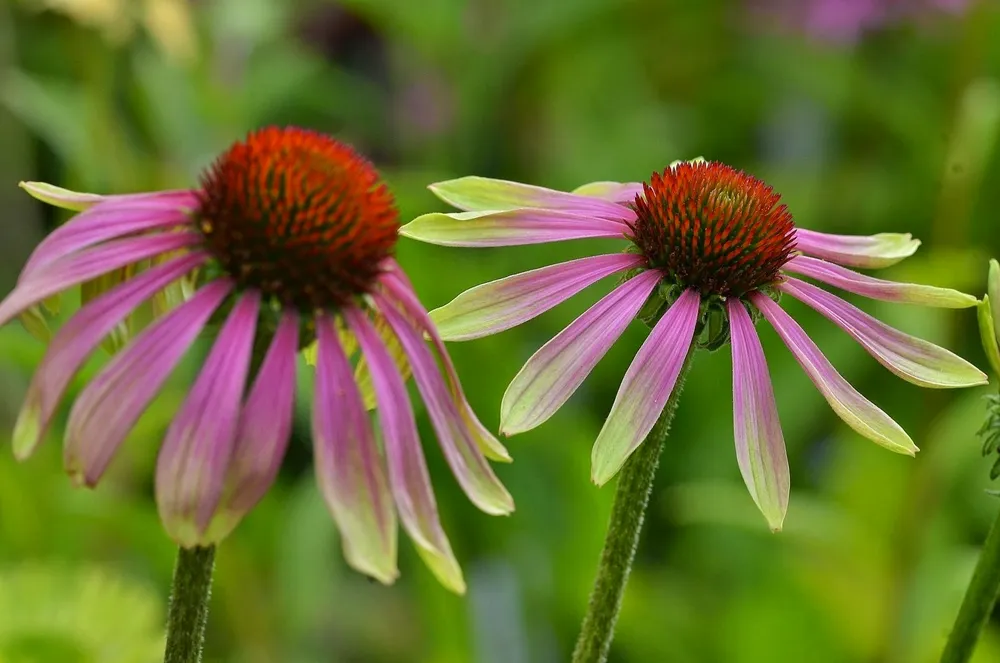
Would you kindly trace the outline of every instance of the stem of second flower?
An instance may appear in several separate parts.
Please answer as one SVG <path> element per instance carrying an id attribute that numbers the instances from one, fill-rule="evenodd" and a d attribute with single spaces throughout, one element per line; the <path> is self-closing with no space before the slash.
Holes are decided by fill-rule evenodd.
<path id="1" fill-rule="evenodd" d="M 607 534 L 589 604 L 573 654 L 572 663 L 606 663 L 623 597 L 636 552 L 646 511 L 660 458 L 694 352 L 688 355 L 673 391 L 656 423 L 641 445 L 626 462 L 620 472 Z"/>
<path id="2" fill-rule="evenodd" d="M 214 546 L 187 549 L 182 547 L 178 551 L 168 612 L 167 634 L 164 663 L 201 663 L 208 616 L 215 551 Z"/>

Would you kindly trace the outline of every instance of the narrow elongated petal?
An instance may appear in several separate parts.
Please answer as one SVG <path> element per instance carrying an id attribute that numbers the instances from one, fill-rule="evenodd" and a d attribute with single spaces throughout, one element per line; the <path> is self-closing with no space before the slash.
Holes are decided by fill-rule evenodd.
<path id="1" fill-rule="evenodd" d="M 463 576 L 440 522 L 435 499 L 417 431 L 414 417 L 405 385 L 393 358 L 387 350 L 379 334 L 364 314 L 356 309 L 350 309 L 344 313 L 368 363 L 382 429 L 391 487 L 403 526 L 414 541 L 421 556 L 443 585 L 458 593 L 466 591 Z"/>
<path id="2" fill-rule="evenodd" d="M 378 316 L 374 321 L 374 325 L 394 361 L 397 368 L 404 382 L 411 376 L 411 370 L 406 358 L 405 352 L 391 329 L 382 317 Z M 369 411 L 376 407 L 375 393 L 366 359 L 362 356 L 355 369 L 355 377 L 362 395 L 366 407 Z"/>
<path id="3" fill-rule="evenodd" d="M 397 534 L 396 517 L 389 485 L 373 432 L 354 377 L 352 367 L 339 342 L 332 321 L 322 316 L 316 323 L 318 347 L 313 423 L 315 466 L 318 481 L 327 504 L 340 530 L 345 558 L 352 567 L 386 584 L 392 583 L 398 575 L 397 562 Z"/>
<path id="4" fill-rule="evenodd" d="M 174 190 L 132 194 L 104 195 L 76 192 L 43 182 L 23 181 L 18 185 L 30 195 L 40 201 L 61 208 L 76 211 L 83 211 L 101 203 L 144 200 L 169 200 L 179 206 L 194 209 L 198 203 L 197 192 L 190 190 Z"/>
<path id="5" fill-rule="evenodd" d="M 196 233 L 171 233 L 157 236 L 122 239 L 89 249 L 50 264 L 19 283 L 9 295 L 0 304 L 0 326 L 30 307 L 59 292 L 124 266 L 169 251 L 194 245 L 200 240 Z"/>
<path id="6" fill-rule="evenodd" d="M 24 281 L 40 269 L 71 254 L 109 240 L 140 232 L 183 225 L 190 222 L 186 212 L 168 203 L 147 202 L 111 206 L 100 205 L 75 217 L 49 234 L 35 249 L 23 269 L 19 280 Z"/>
<path id="7" fill-rule="evenodd" d="M 977 314 L 982 343 L 990 365 L 996 375 L 1000 375 L 1000 336 L 998 338 L 992 310 L 992 301 L 990 295 L 985 295 L 977 310 Z"/>
<path id="8" fill-rule="evenodd" d="M 441 374 L 437 362 L 423 341 L 423 334 L 383 296 L 375 295 L 377 309 L 383 314 L 400 341 L 413 371 L 413 377 L 422 396 L 446 459 L 460 484 L 472 502 L 485 512 L 496 515 L 503 515 L 513 511 L 513 500 L 495 475 L 478 444 L 465 416 Z"/>
<path id="9" fill-rule="evenodd" d="M 431 340 L 438 362 L 444 366 L 451 396 L 476 444 L 487 457 L 493 460 L 503 462 L 511 462 L 511 457 L 505 448 L 487 428 L 479 420 L 465 396 L 456 369 L 436 328 L 417 297 L 412 286 L 397 265 L 391 260 L 390 269 L 383 277 L 383 284 L 387 292 L 418 331 Z M 404 375 L 410 375 L 408 370 Z"/>
<path id="10" fill-rule="evenodd" d="M 956 290 L 919 284 L 901 283 L 874 278 L 819 259 L 803 256 L 796 256 L 786 263 L 782 270 L 798 273 L 855 294 L 882 301 L 907 303 L 933 307 L 960 309 L 976 306 L 979 301 L 976 297 Z"/>
<path id="11" fill-rule="evenodd" d="M 955 388 L 973 386 L 987 383 L 987 376 L 973 365 L 949 351 L 931 343 L 896 330 L 841 299 L 815 286 L 790 277 L 779 289 L 812 307 L 842 328 L 863 346 L 875 359 L 901 378 L 919 386 L 931 388 Z"/>
<path id="12" fill-rule="evenodd" d="M 186 547 L 216 543 L 203 538 L 221 500 L 239 422 L 242 398 L 246 385 L 261 298 L 256 290 L 247 290 L 237 301 L 218 334 L 197 378 L 168 429 L 158 457 L 156 473 L 156 499 L 165 528 L 174 540 Z"/>
<path id="13" fill-rule="evenodd" d="M 574 190 L 572 194 L 599 198 L 620 204 L 628 204 L 634 202 L 636 196 L 643 193 L 642 183 L 632 182 L 625 183 L 605 181 L 599 181 L 583 185 Z"/>
<path id="14" fill-rule="evenodd" d="M 468 247 L 492 247 L 526 245 L 590 238 L 623 238 L 627 227 L 619 221 L 600 218 L 572 212 L 528 208 L 515 210 L 448 213 L 431 213 L 420 216 L 399 229 L 400 234 L 423 242 L 445 246 Z M 623 214 L 629 211 L 621 207 Z"/>
<path id="15" fill-rule="evenodd" d="M 1000 263 L 996 260 L 991 260 L 988 275 L 988 283 L 987 292 L 990 299 L 992 301 L 991 308 L 995 330 L 1000 334 Z M 997 341 L 1000 342 L 1000 336 Z"/>
<path id="16" fill-rule="evenodd" d="M 66 323 L 53 340 L 44 358 L 36 370 L 14 429 L 13 444 L 15 457 L 23 459 L 30 455 L 44 435 L 68 385 L 86 359 L 96 348 L 103 337 L 109 333 L 139 305 L 161 289 L 200 265 L 208 257 L 202 251 L 176 259 L 145 272 L 91 302 L 81 309 Z"/>
<path id="17" fill-rule="evenodd" d="M 217 280 L 202 287 L 192 299 L 157 321 L 136 338 L 108 363 L 95 379 L 89 383 L 74 403 L 67 426 L 64 454 L 66 468 L 75 481 L 91 486 L 95 485 L 105 470 L 113 455 L 181 358 L 197 337 L 212 314 L 233 287 L 229 280 Z"/>
<path id="18" fill-rule="evenodd" d="M 859 434 L 894 452 L 913 455 L 918 449 L 902 428 L 880 409 L 861 395 L 841 376 L 799 325 L 771 299 L 759 293 L 751 294 L 752 302 L 777 332 L 796 359 L 838 416 Z"/>
<path id="19" fill-rule="evenodd" d="M 533 270 L 476 286 L 462 293 L 449 303 L 429 313 L 443 339 L 453 341 L 476 339 L 506 330 L 532 319 L 556 306 L 604 277 L 643 265 L 644 258 L 634 254 L 613 254 L 586 257 Z"/>
<path id="20" fill-rule="evenodd" d="M 910 234 L 884 233 L 868 236 L 839 235 L 822 233 L 799 228 L 796 232 L 796 248 L 803 253 L 845 266 L 864 268 L 878 268 L 892 265 L 914 254 L 920 244 L 919 240 L 913 239 Z"/>
<path id="21" fill-rule="evenodd" d="M 261 364 L 241 411 L 235 442 L 228 468 L 225 488 L 221 504 L 205 536 L 208 541 L 219 541 L 225 538 L 245 515 L 261 500 L 273 483 L 279 470 L 290 439 L 294 409 L 294 399 L 296 383 L 296 358 L 298 347 L 298 316 L 292 312 L 284 312 L 274 336 Z"/>
<path id="22" fill-rule="evenodd" d="M 589 216 L 611 219 L 621 219 L 625 211 L 618 205 L 599 198 L 564 192 L 516 182 L 472 176 L 431 184 L 428 188 L 441 199 L 455 207 L 467 211 L 502 211 L 526 208 L 535 208 L 576 212 Z M 634 219 L 634 213 L 626 218 Z"/>
<path id="23" fill-rule="evenodd" d="M 696 291 L 686 290 L 655 325 L 627 371 L 608 416 L 597 438 L 592 453 L 592 480 L 598 485 L 602 485 L 612 478 L 649 433 L 663 410 L 673 390 L 690 350 L 699 313 L 700 298 Z"/>
<path id="24" fill-rule="evenodd" d="M 751 319 L 742 302 L 731 298 L 727 303 L 730 322 L 733 369 L 734 427 L 737 457 L 742 476 L 755 502 L 765 517 L 772 531 L 780 531 L 787 510 L 789 493 L 789 469 L 782 432 L 765 355 Z"/>
<path id="25" fill-rule="evenodd" d="M 647 270 L 620 285 L 543 346 L 529 359 L 507 388 L 501 406 L 501 431 L 507 435 L 523 432 L 538 426 L 552 416 L 578 388 L 635 317 L 661 278 L 661 274 L 654 270 Z"/>

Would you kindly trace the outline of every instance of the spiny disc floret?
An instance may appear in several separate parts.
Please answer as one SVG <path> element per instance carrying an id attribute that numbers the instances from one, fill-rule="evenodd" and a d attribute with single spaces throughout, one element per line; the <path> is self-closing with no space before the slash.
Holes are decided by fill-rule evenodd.
<path id="1" fill-rule="evenodd" d="M 721 163 L 703 162 L 681 162 L 654 175 L 633 204 L 638 218 L 632 223 L 631 238 L 653 267 L 662 270 L 681 287 L 698 289 L 705 296 L 738 297 L 779 280 L 779 271 L 794 249 L 794 224 L 790 213 L 773 189 L 754 177 Z"/>
<path id="2" fill-rule="evenodd" d="M 256 131 L 221 155 L 203 176 L 197 220 L 207 246 L 223 268 L 241 287 L 257 289 L 279 303 L 306 312 L 341 307 L 360 295 L 369 292 L 395 244 L 399 222 L 393 198 L 371 164 L 347 146 L 325 135 L 303 129 L 271 127 Z"/>

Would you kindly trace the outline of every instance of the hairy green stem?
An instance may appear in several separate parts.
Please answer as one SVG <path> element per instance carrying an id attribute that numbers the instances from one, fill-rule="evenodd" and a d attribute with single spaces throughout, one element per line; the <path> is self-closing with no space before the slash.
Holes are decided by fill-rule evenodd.
<path id="1" fill-rule="evenodd" d="M 167 633 L 164 663 L 201 663 L 208 615 L 212 578 L 214 568 L 215 546 L 179 549 L 175 569 L 168 612 Z"/>
<path id="2" fill-rule="evenodd" d="M 607 534 L 588 607 L 572 657 L 572 663 L 604 663 L 607 659 L 624 593 L 634 560 L 644 519 L 661 454 L 675 411 L 693 353 L 687 357 L 672 393 L 655 425 L 640 446 L 626 462 L 620 472 Z"/>

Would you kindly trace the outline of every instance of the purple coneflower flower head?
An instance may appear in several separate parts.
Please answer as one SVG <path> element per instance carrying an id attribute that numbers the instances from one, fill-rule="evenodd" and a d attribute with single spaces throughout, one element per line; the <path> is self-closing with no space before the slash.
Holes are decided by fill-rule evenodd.
<path id="1" fill-rule="evenodd" d="M 1000 263 L 995 259 L 990 261 L 987 292 L 979 306 L 978 315 L 983 346 L 991 367 L 996 375 L 1000 375 Z"/>
<path id="2" fill-rule="evenodd" d="M 275 478 L 291 434 L 297 353 L 314 343 L 317 351 L 312 422 L 317 481 L 341 532 L 346 560 L 355 568 L 388 584 L 397 576 L 397 517 L 434 573 L 451 590 L 464 590 L 461 571 L 442 528 L 406 385 L 411 372 L 450 467 L 469 498 L 487 514 L 508 514 L 514 506 L 486 459 L 510 460 L 502 446 L 479 422 L 465 399 L 457 374 L 430 319 L 393 256 L 399 220 L 393 198 L 371 165 L 347 146 L 320 134 L 296 128 L 269 128 L 255 132 L 226 151 L 203 176 L 200 189 L 117 196 L 83 195 L 32 182 L 21 185 L 37 198 L 82 212 L 47 237 L 31 255 L 16 287 L 0 305 L 0 325 L 58 293 L 124 267 L 160 260 L 82 306 L 57 334 L 33 378 L 14 435 L 15 455 L 25 459 L 42 439 L 70 381 L 98 344 L 139 306 L 180 279 L 188 279 L 194 292 L 132 339 L 83 390 L 72 407 L 66 431 L 65 466 L 76 482 L 95 486 L 132 427 L 206 325 L 219 325 L 215 340 L 188 395 L 166 433 L 156 464 L 156 500 L 167 532 L 183 547 L 220 541 L 263 496 Z M 377 405 L 377 426 L 369 415 L 366 399 Z"/>
<path id="3" fill-rule="evenodd" d="M 953 290 L 880 280 L 849 269 L 887 266 L 910 256 L 920 243 L 907 234 L 881 234 L 867 237 L 825 234 L 796 227 L 777 193 L 761 181 L 719 162 L 676 162 L 644 184 L 597 182 L 568 193 L 505 181 L 468 177 L 431 185 L 434 193 L 463 212 L 424 214 L 401 229 L 402 234 L 431 243 L 452 246 L 487 247 L 542 243 L 594 237 L 621 238 L 631 243 L 624 252 L 583 258 L 534 270 L 474 287 L 431 314 L 445 340 L 467 340 L 493 334 L 530 320 L 604 277 L 618 274 L 627 277 L 615 289 L 537 351 L 515 377 L 502 399 L 501 432 L 512 435 L 541 425 L 563 405 L 636 316 L 651 322 L 652 330 L 630 366 L 592 451 L 592 479 L 599 485 L 608 481 L 649 433 L 668 400 L 689 353 L 697 347 L 716 348 L 730 342 L 733 361 L 734 428 L 738 465 L 752 496 L 773 529 L 780 529 L 787 506 L 789 479 L 785 449 L 765 357 L 754 324 L 761 316 L 773 327 L 834 411 L 859 434 L 898 453 L 913 454 L 918 449 L 898 424 L 849 385 L 799 325 L 777 302 L 782 294 L 800 300 L 845 330 L 884 366 L 902 378 L 920 386 L 943 388 L 983 384 L 987 377 L 973 365 L 944 349 L 889 327 L 839 297 L 793 274 L 873 299 L 955 308 L 976 306 L 977 298 Z"/>

